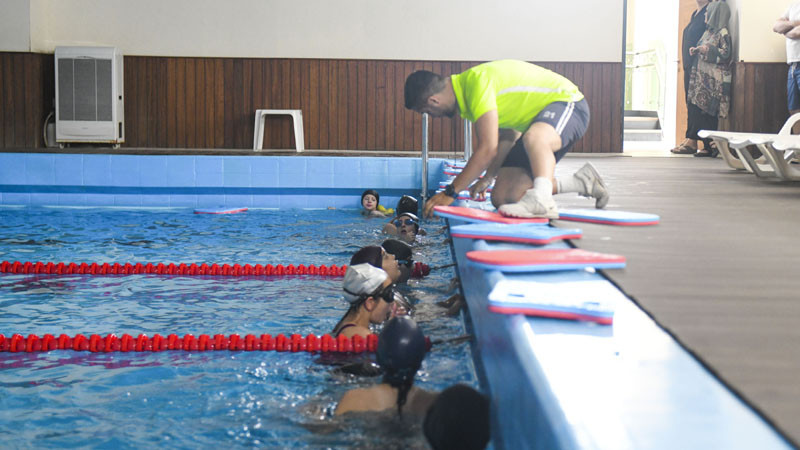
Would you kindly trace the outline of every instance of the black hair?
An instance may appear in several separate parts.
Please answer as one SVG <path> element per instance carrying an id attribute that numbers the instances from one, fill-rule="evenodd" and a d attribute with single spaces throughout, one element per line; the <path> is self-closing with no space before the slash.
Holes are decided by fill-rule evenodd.
<path id="1" fill-rule="evenodd" d="M 446 86 L 445 77 L 426 70 L 421 70 L 413 73 L 408 76 L 405 83 L 404 89 L 405 107 L 412 110 L 417 110 L 426 104 L 428 98 L 433 95 L 441 91 Z"/>
<path id="2" fill-rule="evenodd" d="M 364 263 L 368 263 L 374 267 L 382 269 L 383 255 L 383 249 L 378 246 L 367 246 L 358 250 L 352 257 L 350 261 L 350 266 Z"/>
<path id="3" fill-rule="evenodd" d="M 405 316 L 399 316 L 391 319 L 387 322 L 380 334 L 376 351 L 376 360 L 384 371 L 383 382 L 398 389 L 397 406 L 399 415 L 402 415 L 402 408 L 406 401 L 408 393 L 413 385 L 415 374 L 420 367 L 427 350 L 424 335 L 413 319 Z"/>
<path id="4" fill-rule="evenodd" d="M 361 195 L 361 202 L 363 207 L 363 200 L 366 195 L 373 195 L 376 199 L 376 204 L 380 204 L 380 196 L 379 194 L 376 190 L 372 189 L 366 189 Z"/>
<path id="5" fill-rule="evenodd" d="M 359 302 L 351 303 L 349 308 L 337 323 L 334 327 L 331 333 L 335 339 L 342 332 L 339 328 L 342 326 L 346 318 L 352 313 L 356 312 L 360 307 L 364 303 L 361 301 L 357 301 Z"/>
<path id="6" fill-rule="evenodd" d="M 457 384 L 442 391 L 427 411 L 423 425 L 424 434 L 428 442 L 434 450 L 445 450 L 456 449 L 461 450 L 484 449 L 488 444 L 490 436 L 489 401 L 487 397 L 467 385 Z"/>
<path id="7" fill-rule="evenodd" d="M 407 195 L 403 195 L 397 204 L 396 209 L 396 214 L 400 215 L 404 213 L 410 213 L 418 215 L 418 200 L 411 196 Z"/>
<path id="8" fill-rule="evenodd" d="M 375 297 L 380 294 L 384 292 L 386 288 L 385 289 L 382 283 L 373 293 L 361 295 L 356 301 L 350 303 L 350 305 L 348 309 L 335 326 L 332 331 L 333 337 L 337 337 L 341 331 L 340 326 L 343 325 L 345 319 L 351 314 L 356 313 L 369 297 Z M 384 298 L 384 301 L 389 302 L 394 301 L 394 298 L 390 299 Z"/>
<path id="9" fill-rule="evenodd" d="M 413 264 L 413 258 L 411 246 L 404 242 L 394 239 L 386 239 L 381 245 L 387 253 L 389 253 L 395 256 L 396 260 L 401 261 L 405 261 L 404 265 L 410 268 Z"/>

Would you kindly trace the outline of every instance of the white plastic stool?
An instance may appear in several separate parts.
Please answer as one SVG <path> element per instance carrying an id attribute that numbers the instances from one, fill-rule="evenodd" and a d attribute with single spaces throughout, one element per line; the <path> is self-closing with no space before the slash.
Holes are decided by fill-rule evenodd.
<path id="1" fill-rule="evenodd" d="M 265 115 L 290 115 L 293 120 L 294 133 L 296 148 L 297 152 L 304 152 L 304 138 L 302 114 L 301 110 L 284 110 L 262 109 L 257 109 L 255 116 L 254 141 L 253 151 L 258 151 L 262 150 L 264 131 Z"/>

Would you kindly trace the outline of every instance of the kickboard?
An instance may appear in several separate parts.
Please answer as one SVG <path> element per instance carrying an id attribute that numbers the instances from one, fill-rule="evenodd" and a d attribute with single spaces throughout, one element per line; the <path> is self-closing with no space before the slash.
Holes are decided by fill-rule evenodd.
<path id="1" fill-rule="evenodd" d="M 583 232 L 579 229 L 565 229 L 542 226 L 538 224 L 520 224 L 516 225 L 484 223 L 461 225 L 451 227 L 450 233 L 452 237 L 522 243 L 526 244 L 543 245 L 559 240 L 581 238 Z"/>
<path id="2" fill-rule="evenodd" d="M 483 199 L 473 199 L 470 195 L 469 191 L 462 191 L 460 192 L 459 192 L 456 199 L 459 200 L 469 200 L 477 202 L 484 202 L 491 199 L 491 194 L 489 194 L 485 195 Z"/>
<path id="3" fill-rule="evenodd" d="M 465 161 L 463 162 L 445 162 L 444 164 L 446 167 L 458 169 L 462 169 L 466 166 L 467 162 Z"/>
<path id="4" fill-rule="evenodd" d="M 457 195 L 456 199 L 459 200 L 468 200 L 476 202 L 484 202 L 491 199 L 490 198 L 489 196 L 485 197 L 482 199 L 475 199 L 471 198 L 468 192 L 462 192 Z"/>
<path id="5" fill-rule="evenodd" d="M 434 209 L 436 215 L 444 218 L 461 220 L 473 223 L 493 223 L 516 224 L 548 224 L 549 220 L 545 218 L 516 218 L 506 217 L 496 212 L 477 209 L 454 206 L 436 206 Z"/>
<path id="6" fill-rule="evenodd" d="M 199 208 L 194 210 L 194 214 L 233 214 L 237 213 L 246 212 L 249 208 L 223 208 Z"/>
<path id="7" fill-rule="evenodd" d="M 490 199 L 491 198 L 490 194 L 485 195 L 483 199 L 473 199 L 470 195 L 469 191 L 465 190 L 458 193 L 456 197 L 456 200 L 468 200 L 478 202 L 484 202 Z M 437 190 L 437 193 L 442 192 L 443 192 L 444 188 Z"/>
<path id="8" fill-rule="evenodd" d="M 600 209 L 559 209 L 559 220 L 582 222 L 621 226 L 642 226 L 657 225 L 660 220 L 660 216 L 653 214 L 622 211 L 615 211 Z"/>
<path id="9" fill-rule="evenodd" d="M 602 269 L 625 268 L 625 257 L 620 255 L 598 253 L 579 249 L 512 249 L 510 250 L 491 250 L 471 251 L 466 253 L 467 259 L 475 266 L 489 270 L 498 270 L 502 272 L 540 272 L 570 270 L 577 270 L 589 268 Z"/>
<path id="10" fill-rule="evenodd" d="M 610 326 L 613 322 L 614 310 L 614 298 L 620 296 L 619 292 L 612 284 L 605 280 L 578 281 L 572 282 L 546 283 L 529 281 L 501 280 L 494 287 L 488 297 L 488 309 L 493 312 L 505 314 L 521 314 L 549 318 L 588 321 Z"/>
<path id="11" fill-rule="evenodd" d="M 451 183 L 447 182 L 441 182 L 439 186 L 439 190 L 443 190 Z M 459 193 L 459 195 L 465 195 L 469 196 L 469 190 L 464 190 Z M 492 191 L 493 185 L 492 185 L 488 187 L 486 191 L 487 193 L 491 193 Z"/>

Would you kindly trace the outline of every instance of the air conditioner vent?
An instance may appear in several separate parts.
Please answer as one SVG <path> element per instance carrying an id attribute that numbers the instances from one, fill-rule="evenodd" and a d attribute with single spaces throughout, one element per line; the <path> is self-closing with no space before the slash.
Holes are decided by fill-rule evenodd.
<path id="1" fill-rule="evenodd" d="M 123 84 L 123 64 L 122 55 L 114 47 L 57 47 L 55 52 L 56 92 L 56 139 L 58 143 L 73 142 L 96 142 L 118 144 L 124 142 L 123 124 L 124 104 L 122 100 Z"/>

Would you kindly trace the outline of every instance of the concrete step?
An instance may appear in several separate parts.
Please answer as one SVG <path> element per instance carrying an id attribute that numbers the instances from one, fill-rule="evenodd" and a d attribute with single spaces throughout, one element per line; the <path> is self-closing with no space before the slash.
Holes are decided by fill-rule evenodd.
<path id="1" fill-rule="evenodd" d="M 644 129 L 624 129 L 623 141 L 660 141 L 662 138 L 662 130 Z"/>
<path id="2" fill-rule="evenodd" d="M 656 130 L 660 129 L 660 120 L 656 117 L 629 116 L 624 118 L 624 127 L 626 130 L 631 129 L 639 129 Z"/>

